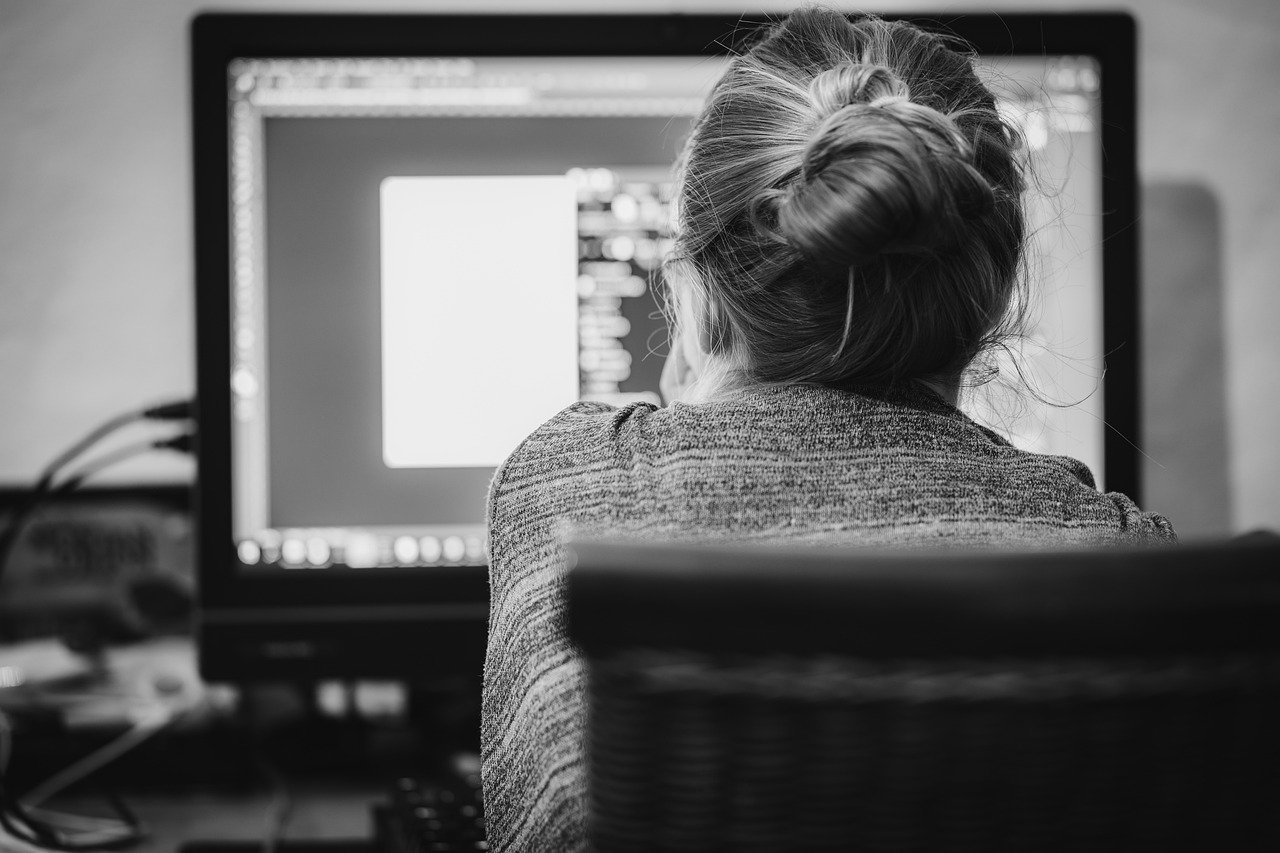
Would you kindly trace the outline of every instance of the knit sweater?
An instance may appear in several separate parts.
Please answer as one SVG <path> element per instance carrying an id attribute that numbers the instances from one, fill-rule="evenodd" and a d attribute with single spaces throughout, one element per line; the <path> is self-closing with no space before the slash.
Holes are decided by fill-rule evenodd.
<path id="1" fill-rule="evenodd" d="M 1141 512 L 1124 494 L 1099 494 L 1087 467 L 1074 459 L 1021 452 L 927 390 L 873 395 L 793 385 L 748 392 L 733 401 L 661 408 L 641 404 L 622 409 L 591 403 L 574 404 L 532 433 L 499 469 L 490 488 L 489 511 L 491 609 L 482 710 L 483 788 L 490 845 L 498 851 L 572 851 L 585 845 L 584 685 L 582 663 L 565 634 L 562 544 L 571 533 L 609 533 L 663 540 L 678 538 L 887 546 L 1035 546 L 1174 541 L 1175 535 L 1166 518 Z"/>

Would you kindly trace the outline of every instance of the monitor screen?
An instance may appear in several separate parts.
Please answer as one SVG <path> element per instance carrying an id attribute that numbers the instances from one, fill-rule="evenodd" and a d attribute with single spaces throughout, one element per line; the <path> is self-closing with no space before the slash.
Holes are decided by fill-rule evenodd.
<path id="1" fill-rule="evenodd" d="M 711 86 L 752 26 L 738 15 L 205 15 L 192 26 L 199 461 L 201 658 L 206 677 L 400 676 L 440 671 L 479 672 L 486 615 L 485 500 L 495 467 L 538 425 L 575 400 L 659 403 L 658 384 L 667 349 L 660 271 L 672 241 L 673 165 Z M 953 16 L 945 27 L 976 45 L 981 72 L 1025 140 L 1031 178 L 1027 332 L 993 354 L 994 380 L 964 392 L 962 407 L 1025 448 L 1083 459 L 1107 488 L 1135 491 L 1136 372 L 1132 20 L 1122 15 Z"/>
<path id="2" fill-rule="evenodd" d="M 672 165 L 710 86 L 726 67 L 725 57 L 445 57 L 235 59 L 226 70 L 231 123 L 232 307 L 231 346 L 233 530 L 243 567 L 253 570 L 483 564 L 485 488 L 498 464 L 538 425 L 575 400 L 661 403 L 657 387 L 668 340 L 659 302 L 660 266 L 671 245 Z M 1023 133 L 1031 172 L 1030 323 L 998 361 L 1001 377 L 970 389 L 963 406 L 1026 449 L 1076 456 L 1103 478 L 1100 152 L 1099 65 L 1087 55 L 1004 59 L 981 67 L 1005 114 Z"/>
<path id="3" fill-rule="evenodd" d="M 671 165 L 724 59 L 716 57 L 401 57 L 238 60 L 228 66 L 228 96 L 232 117 L 233 324 L 232 341 L 234 534 L 245 567 L 482 564 L 486 489 L 497 465 L 537 426 L 577 399 L 655 402 L 667 339 L 656 291 L 662 258 L 670 250 Z"/>

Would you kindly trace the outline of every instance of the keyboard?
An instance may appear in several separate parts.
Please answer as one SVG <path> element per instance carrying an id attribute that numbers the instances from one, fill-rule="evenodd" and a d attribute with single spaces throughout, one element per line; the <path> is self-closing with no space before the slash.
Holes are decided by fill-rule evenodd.
<path id="1" fill-rule="evenodd" d="M 374 849 L 382 853 L 458 853 L 490 850 L 486 838 L 483 806 L 478 773 L 459 776 L 457 783 L 446 784 L 407 777 L 397 780 L 392 790 L 389 804 L 374 809 L 375 836 Z"/>

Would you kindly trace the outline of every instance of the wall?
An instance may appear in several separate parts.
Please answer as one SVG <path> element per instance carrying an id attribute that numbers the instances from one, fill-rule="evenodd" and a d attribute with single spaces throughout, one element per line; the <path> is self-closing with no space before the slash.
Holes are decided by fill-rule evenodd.
<path id="1" fill-rule="evenodd" d="M 190 0 L 0 0 L 0 401 L 0 485 L 20 483 L 92 425 L 127 406 L 190 394 L 193 388 L 191 218 L 186 25 L 199 4 Z M 1144 299 L 1149 386 L 1142 447 L 1149 460 L 1145 505 L 1167 511 L 1190 535 L 1280 525 L 1280 334 L 1280 171 L 1271 165 L 1280 120 L 1280 3 L 1264 0 L 1129 0 L 1140 27 L 1140 160 L 1147 206 Z M 678 4 L 576 0 L 543 3 L 491 2 L 241 1 L 216 7 L 228 10 L 675 10 Z M 127 482 L 189 478 L 182 463 L 149 462 L 123 468 L 115 476 Z M 1116 8 L 1114 3 L 1044 4 L 986 0 L 981 10 Z M 961 11 L 965 6 L 884 1 L 877 11 Z M 678 9 L 726 11 L 743 4 L 706 0 Z M 782 11 L 789 4 L 746 7 Z"/>

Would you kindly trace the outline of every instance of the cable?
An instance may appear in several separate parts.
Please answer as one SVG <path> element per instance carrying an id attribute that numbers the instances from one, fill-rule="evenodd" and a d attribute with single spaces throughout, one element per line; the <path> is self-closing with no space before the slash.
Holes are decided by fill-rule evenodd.
<path id="1" fill-rule="evenodd" d="M 4 809 L 0 809 L 0 827 L 5 835 L 22 843 L 25 849 L 34 848 L 44 850 L 77 851 L 112 850 L 124 849 L 135 844 L 146 836 L 141 830 L 125 826 L 120 831 L 112 832 L 105 831 L 72 833 L 42 824 L 23 812 L 13 800 L 9 798 Z"/>
<path id="2" fill-rule="evenodd" d="M 9 837 L 19 842 L 24 847 L 29 844 L 25 835 L 11 831 L 8 813 L 8 797 L 6 791 L 6 776 L 9 762 L 12 754 L 13 734 L 12 726 L 6 714 L 0 709 L 0 831 L 0 837 Z"/>
<path id="3" fill-rule="evenodd" d="M 42 809 L 29 809 L 14 800 L 7 791 L 7 772 L 13 749 L 13 728 L 7 715 L 0 709 L 0 849 L 9 853 L 29 853 L 50 848 L 77 850 L 128 845 L 145 835 L 141 825 L 122 804 L 112 803 L 124 820 L 75 816 Z"/>
<path id="4" fill-rule="evenodd" d="M 167 710 L 144 718 L 119 737 L 64 769 L 38 785 L 20 799 L 26 809 L 37 807 L 54 795 L 103 767 L 159 732 L 173 720 L 174 715 Z"/>
<path id="5" fill-rule="evenodd" d="M 175 450 L 182 452 L 180 447 L 175 446 L 179 439 L 192 440 L 187 433 L 162 439 L 150 439 L 126 445 L 96 458 L 75 471 L 47 492 L 46 500 L 51 500 L 62 496 L 78 488 L 86 480 L 105 469 L 132 458 L 157 450 Z"/>
<path id="6" fill-rule="evenodd" d="M 181 399 L 143 409 L 143 416 L 150 420 L 188 420 L 194 418 L 195 414 L 194 400 L 186 399 Z"/>
<path id="7" fill-rule="evenodd" d="M 10 520 L 9 526 L 0 537 L 0 578 L 2 578 L 12 549 L 26 521 L 44 504 L 77 488 L 87 479 L 102 470 L 130 458 L 155 450 L 170 450 L 186 453 L 192 451 L 194 444 L 194 433 L 188 432 L 160 439 L 151 439 L 131 444 L 101 456 L 80 468 L 54 487 L 52 473 L 67 463 L 63 462 L 50 466 L 22 507 L 18 509 Z"/>
<path id="8" fill-rule="evenodd" d="M 158 732 L 175 717 L 168 710 L 144 719 L 120 737 L 49 778 L 20 801 L 8 792 L 6 773 L 13 746 L 12 728 L 7 717 L 0 711 L 0 849 L 22 853 L 38 850 L 82 851 L 125 848 L 146 836 L 143 827 L 117 797 L 111 803 L 122 819 L 89 818 L 38 808 L 51 796 L 96 771 Z M 191 432 L 131 444 L 91 460 L 55 486 L 53 482 L 62 469 L 107 435 L 139 419 L 174 420 L 191 418 L 193 409 L 190 401 L 177 401 L 116 416 L 95 429 L 47 465 L 33 489 L 14 512 L 0 538 L 0 579 L 23 524 L 40 506 L 79 487 L 86 479 L 119 462 L 158 449 L 191 452 L 195 436 Z"/>
<path id="9" fill-rule="evenodd" d="M 154 406 L 130 411 L 114 416 L 94 429 L 56 457 L 42 470 L 37 481 L 24 501 L 19 504 L 10 517 L 8 526 L 0 535 L 0 578 L 3 574 L 9 555 L 24 521 L 43 501 L 58 473 L 71 462 L 106 437 L 124 427 L 141 420 L 155 420 L 166 421 L 191 419 L 194 414 L 194 403 L 189 400 L 176 400 Z"/>
<path id="10" fill-rule="evenodd" d="M 4 851 L 4 853 L 47 853 L 46 848 L 35 845 L 9 833 L 0 826 L 0 851 Z"/>
<path id="11" fill-rule="evenodd" d="M 0 782 L 1 784 L 7 770 L 12 751 L 12 728 L 7 716 L 0 708 Z"/>
<path id="12" fill-rule="evenodd" d="M 158 448 L 168 449 L 168 442 L 173 441 L 175 437 L 161 441 L 151 440 L 134 443 L 107 454 L 84 466 L 55 487 L 43 479 L 21 509 L 16 512 L 0 541 L 0 578 L 2 578 L 12 549 L 26 521 L 42 506 L 52 500 L 78 488 L 86 479 L 107 467 Z"/>
<path id="13" fill-rule="evenodd" d="M 33 818 L 69 831 L 79 831 L 113 829 L 118 829 L 127 825 L 128 821 L 115 818 L 88 816 L 56 811 L 41 807 L 32 808 L 28 807 L 27 811 Z"/>
<path id="14" fill-rule="evenodd" d="M 136 410 L 117 415 L 89 432 L 88 434 L 58 456 L 43 469 L 34 490 L 37 493 L 47 489 L 60 470 L 91 447 L 112 433 L 143 418 L 144 414 L 142 410 Z"/>
<path id="15" fill-rule="evenodd" d="M 115 416 L 97 427 L 50 462 L 42 472 L 33 491 L 36 495 L 48 489 L 58 472 L 73 460 L 111 433 L 140 420 L 177 420 L 190 419 L 193 415 L 193 406 L 190 400 L 179 400 L 128 412 Z"/>
<path id="16" fill-rule="evenodd" d="M 121 817 L 117 820 L 71 815 L 40 808 L 41 804 L 54 795 L 97 771 L 166 727 L 176 716 L 170 711 L 162 710 L 140 720 L 125 733 L 49 778 L 20 799 L 15 799 L 4 790 L 2 775 L 0 777 L 0 825 L 6 835 L 22 844 L 38 848 L 71 851 L 120 848 L 133 844 L 146 835 L 143 827 L 121 802 L 113 800 L 113 806 Z M 7 756 L 12 740 L 7 721 L 0 725 L 0 735 L 4 740 Z"/>
<path id="17" fill-rule="evenodd" d="M 114 849 L 130 845 L 147 836 L 145 828 L 118 797 L 110 797 L 109 801 L 120 818 L 103 818 L 74 815 L 38 808 L 28 808 L 8 794 L 0 783 L 0 840 L 7 838 L 21 843 L 24 849 L 33 846 L 39 849 L 71 850 Z"/>
<path id="18" fill-rule="evenodd" d="M 294 808 L 293 800 L 282 774 L 260 755 L 258 759 L 260 768 L 267 777 L 272 790 L 272 798 L 265 815 L 263 841 L 261 849 L 262 853 L 275 853 L 283 840 Z"/>
<path id="19" fill-rule="evenodd" d="M 126 809 L 116 809 L 125 813 L 125 820 L 77 815 L 50 810 L 27 804 L 27 811 L 39 820 L 52 824 L 59 824 L 64 828 L 72 830 L 88 830 L 119 829 L 131 823 L 138 823 Z M 0 788 L 12 754 L 13 739 L 12 727 L 3 711 L 0 709 Z"/>
<path id="20" fill-rule="evenodd" d="M 156 733 L 175 717 L 167 710 L 141 720 L 121 736 L 41 783 L 21 800 L 14 798 L 7 790 L 5 772 L 12 750 L 12 729 L 6 717 L 0 714 L 0 840 L 5 846 L 28 853 L 32 848 L 77 851 L 123 848 L 132 845 L 146 835 L 144 829 L 120 802 L 112 801 L 122 820 L 84 818 L 38 808 L 45 800 L 104 766 Z M 191 432 L 134 443 L 105 454 L 82 466 L 56 486 L 51 485 L 56 472 L 96 440 L 128 420 L 123 415 L 100 428 L 49 467 L 25 505 L 12 520 L 0 545 L 0 576 L 12 545 L 25 520 L 40 506 L 77 488 L 86 480 L 104 469 L 127 459 L 159 449 L 189 452 L 195 439 Z M 188 410 L 174 404 L 162 411 L 163 416 L 175 416 Z"/>
<path id="21" fill-rule="evenodd" d="M 139 826 L 108 819 L 98 819 L 102 825 L 86 829 L 77 829 L 66 822 L 73 819 L 87 821 L 92 819 L 52 813 L 58 820 L 41 822 L 28 814 L 29 822 L 25 824 L 16 823 L 18 812 L 0 813 L 0 822 L 9 836 L 42 849 L 74 851 L 86 851 L 108 849 L 118 849 L 129 846 L 146 837 L 146 833 Z"/>
<path id="22" fill-rule="evenodd" d="M 0 838 L 10 846 L 25 850 L 32 849 L 85 850 L 128 846 L 146 835 L 142 826 L 123 804 L 112 801 L 120 819 L 87 817 L 38 808 L 39 803 L 113 760 L 162 728 L 172 719 L 173 715 L 165 711 L 142 720 L 120 737 L 52 777 L 21 801 L 15 799 L 5 790 L 3 773 L 0 773 Z M 3 768 L 7 769 L 7 762 L 12 750 L 12 729 L 6 718 L 0 721 L 0 745 L 3 749 Z"/>

